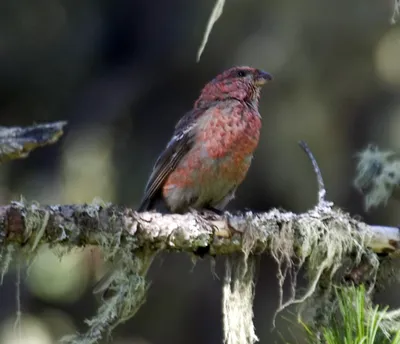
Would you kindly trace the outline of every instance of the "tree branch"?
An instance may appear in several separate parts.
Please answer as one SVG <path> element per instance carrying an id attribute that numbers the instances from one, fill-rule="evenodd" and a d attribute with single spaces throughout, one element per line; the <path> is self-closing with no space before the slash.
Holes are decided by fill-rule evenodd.
<path id="1" fill-rule="evenodd" d="M 265 213 L 254 213 L 250 212 L 234 215 L 227 213 L 222 217 L 217 216 L 208 219 L 199 213 L 190 213 L 182 215 L 174 214 L 163 215 L 158 213 L 137 213 L 131 209 L 110 205 L 62 205 L 40 206 L 34 204 L 28 205 L 14 201 L 11 206 L 0 206 L 0 237 L 4 246 L 13 243 L 25 246 L 29 244 L 34 248 L 40 243 L 74 246 L 97 245 L 102 234 L 120 234 L 122 242 L 125 238 L 135 239 L 135 246 L 139 248 L 149 245 L 155 250 L 181 251 L 192 252 L 206 247 L 210 254 L 228 254 L 241 251 L 243 239 L 247 233 L 254 239 L 253 248 L 255 252 L 268 251 L 273 235 L 279 235 L 280 230 L 289 224 L 300 231 L 311 222 L 324 227 L 349 228 L 349 234 L 365 234 L 365 244 L 375 252 L 392 252 L 400 250 L 400 235 L 398 227 L 371 226 L 356 220 L 339 210 L 320 211 L 316 209 L 300 214 L 285 212 L 274 209 Z M 298 247 L 303 239 L 299 238 Z M 324 228 L 314 228 L 317 231 Z"/>
<path id="2" fill-rule="evenodd" d="M 27 127 L 0 127 L 0 162 L 2 163 L 14 159 L 26 158 L 33 149 L 56 143 L 63 133 L 63 128 L 67 123 L 63 121 L 58 122 L 34 125 Z"/>
<path id="3" fill-rule="evenodd" d="M 89 326 L 87 333 L 66 338 L 65 342 L 74 344 L 95 343 L 115 326 L 133 316 L 145 300 L 147 288 L 146 274 L 157 252 L 168 251 L 222 255 L 244 252 L 241 271 L 235 264 L 239 275 L 247 271 L 249 254 L 269 252 L 278 264 L 278 281 L 281 292 L 278 312 L 290 305 L 302 303 L 316 292 L 316 285 L 327 276 L 331 277 L 340 267 L 349 268 L 352 280 L 360 280 L 359 275 L 368 274 L 375 282 L 379 261 L 368 249 L 377 253 L 400 252 L 400 233 L 398 227 L 371 226 L 352 217 L 326 200 L 326 192 L 322 176 L 316 160 L 305 142 L 299 144 L 311 160 L 318 184 L 318 201 L 315 207 L 309 211 L 299 214 L 274 209 L 263 213 L 250 212 L 233 214 L 227 212 L 222 216 L 206 213 L 193 212 L 182 215 L 150 212 L 138 213 L 131 209 L 109 204 L 59 205 L 42 206 L 36 203 L 28 204 L 23 201 L 0 207 L 0 253 L 3 257 L 0 266 L 1 278 L 6 271 L 13 251 L 19 247 L 32 255 L 40 244 L 70 248 L 91 245 L 101 245 L 106 259 L 118 261 L 111 271 L 111 289 L 115 294 L 100 306 L 97 315 L 86 322 Z M 65 121 L 22 128 L 0 128 L 0 161 L 26 157 L 32 149 L 56 142 L 63 132 Z M 232 284 L 245 283 L 234 290 L 226 288 L 228 297 L 224 293 L 226 308 L 234 314 L 225 314 L 230 325 L 237 309 L 242 312 L 243 294 L 248 296 L 246 303 L 251 302 L 254 295 L 252 274 L 246 280 L 236 278 Z M 309 285 L 304 295 L 298 297 L 296 291 L 296 277 L 306 260 Z M 288 274 L 294 278 L 291 285 L 291 297 L 283 303 L 282 288 Z M 247 320 L 252 329 L 252 304 L 247 304 Z M 243 290 L 247 285 L 251 289 L 246 295 Z M 253 343 L 256 338 L 254 332 L 249 341 Z"/>

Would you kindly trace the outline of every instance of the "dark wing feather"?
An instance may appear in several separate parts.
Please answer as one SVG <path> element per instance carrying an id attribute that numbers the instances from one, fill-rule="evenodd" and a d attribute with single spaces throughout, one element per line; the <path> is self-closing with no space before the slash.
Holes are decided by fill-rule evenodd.
<path id="1" fill-rule="evenodd" d="M 153 198 L 159 191 L 168 176 L 176 167 L 186 153 L 191 149 L 193 144 L 195 120 L 204 112 L 204 109 L 195 109 L 183 116 L 176 126 L 173 137 L 154 165 L 153 170 L 147 183 L 144 196 L 138 209 L 139 212 L 148 210 L 149 204 Z"/>

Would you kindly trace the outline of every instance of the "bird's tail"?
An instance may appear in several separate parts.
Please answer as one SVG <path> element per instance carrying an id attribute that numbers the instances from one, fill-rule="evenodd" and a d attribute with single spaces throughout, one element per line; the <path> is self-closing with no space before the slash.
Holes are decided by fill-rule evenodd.
<path id="1" fill-rule="evenodd" d="M 149 206 L 149 202 L 148 200 L 144 200 L 144 202 L 143 200 L 137 210 L 137 212 L 144 212 L 148 210 Z"/>
<path id="2" fill-rule="evenodd" d="M 160 189 L 150 198 L 146 198 L 146 197 L 142 199 L 138 208 L 137 207 L 137 212 L 144 212 L 154 210 L 161 213 L 165 214 L 166 213 L 170 213 L 170 210 L 163 196 L 162 197 L 161 189 Z"/>

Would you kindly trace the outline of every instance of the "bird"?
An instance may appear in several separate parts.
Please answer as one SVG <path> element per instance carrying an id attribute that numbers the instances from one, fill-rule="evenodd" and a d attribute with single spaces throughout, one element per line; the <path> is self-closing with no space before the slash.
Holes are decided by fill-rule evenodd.
<path id="1" fill-rule="evenodd" d="M 137 211 L 142 212 L 155 210 L 171 213 L 184 213 L 193 210 L 202 210 L 220 214 L 234 197 L 236 190 L 244 179 L 248 171 L 260 138 L 261 116 L 258 109 L 261 89 L 266 83 L 272 80 L 272 75 L 262 70 L 246 66 L 236 66 L 222 72 L 204 86 L 191 111 L 187 112 L 176 124 L 172 137 L 156 161 L 145 187 L 144 194 Z M 105 274 L 95 285 L 93 292 L 107 294 L 115 268 Z"/>
<path id="2" fill-rule="evenodd" d="M 204 86 L 191 111 L 187 112 L 177 123 L 172 137 L 156 161 L 145 188 L 144 195 L 138 208 L 138 212 L 160 209 L 172 213 L 185 213 L 192 209 L 197 210 L 209 210 L 220 214 L 234 197 L 236 189 L 243 181 L 249 169 L 254 152 L 258 145 L 261 127 L 261 117 L 258 109 L 261 89 L 263 85 L 272 80 L 272 75 L 259 69 L 246 66 L 237 66 L 224 71 Z"/>

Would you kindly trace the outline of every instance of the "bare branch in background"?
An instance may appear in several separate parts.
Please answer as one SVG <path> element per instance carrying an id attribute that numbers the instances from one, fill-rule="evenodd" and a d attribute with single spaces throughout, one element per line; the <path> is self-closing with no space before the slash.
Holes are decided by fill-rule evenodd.
<path id="1" fill-rule="evenodd" d="M 56 143 L 63 133 L 63 129 L 67 122 L 58 122 L 34 125 L 27 127 L 0 127 L 0 164 L 9 160 L 26 158 L 33 149 Z"/>

